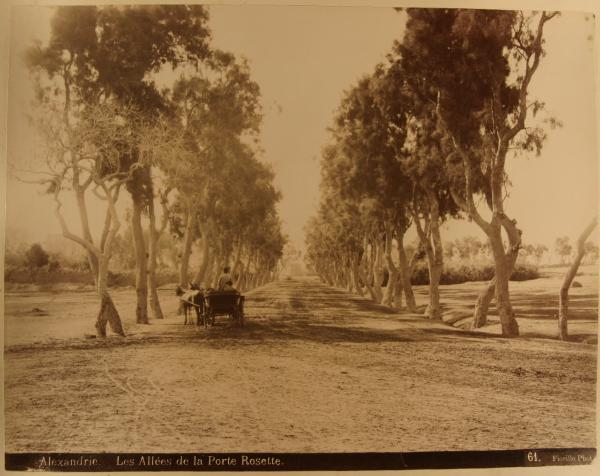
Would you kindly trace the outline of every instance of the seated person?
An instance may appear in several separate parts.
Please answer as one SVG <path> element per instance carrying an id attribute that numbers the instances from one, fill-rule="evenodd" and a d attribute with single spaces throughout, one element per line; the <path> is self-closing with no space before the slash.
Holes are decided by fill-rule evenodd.
<path id="1" fill-rule="evenodd" d="M 221 292 L 225 291 L 237 291 L 233 286 L 233 279 L 230 273 L 231 271 L 230 266 L 225 266 L 223 270 L 223 274 L 219 277 L 217 286 L 217 290 Z"/>

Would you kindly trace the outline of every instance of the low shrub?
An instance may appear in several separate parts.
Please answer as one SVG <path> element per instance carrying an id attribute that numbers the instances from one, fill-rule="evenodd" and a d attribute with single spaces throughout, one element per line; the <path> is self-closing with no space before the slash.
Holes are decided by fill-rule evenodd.
<path id="1" fill-rule="evenodd" d="M 51 266 L 46 266 L 37 271 L 35 277 L 35 283 L 40 284 L 63 283 L 88 284 L 93 284 L 93 278 L 89 272 L 83 272 L 76 270 L 60 268 L 50 270 Z M 7 265 L 4 271 L 4 278 L 6 282 L 23 284 L 32 283 L 32 278 L 30 270 L 24 266 Z"/>
<path id="2" fill-rule="evenodd" d="M 510 279 L 512 281 L 525 281 L 539 278 L 541 276 L 539 271 L 537 267 L 533 265 L 527 264 L 517 264 Z"/>
<path id="3" fill-rule="evenodd" d="M 449 266 L 445 267 L 440 278 L 440 284 L 445 285 L 477 281 L 488 281 L 492 279 L 494 275 L 494 266 L 491 264 L 481 264 L 479 265 L 471 265 Z M 511 277 L 511 281 L 523 281 L 540 278 L 539 270 L 534 266 L 527 264 L 517 264 Z M 429 275 L 426 263 L 419 263 L 413 270 L 410 282 L 414 285 L 429 285 Z"/>
<path id="4" fill-rule="evenodd" d="M 94 285 L 94 280 L 90 270 L 65 268 L 54 265 L 52 261 L 48 265 L 43 267 L 36 273 L 35 280 L 35 284 L 43 285 L 57 283 L 84 284 Z M 33 284 L 30 271 L 26 266 L 22 265 L 6 264 L 4 270 L 4 282 L 16 284 Z M 119 271 L 117 272 L 109 271 L 108 276 L 108 287 L 118 287 L 135 286 L 135 271 Z M 161 270 L 157 275 L 157 283 L 159 287 L 169 284 L 178 282 L 179 279 L 177 271 Z"/>

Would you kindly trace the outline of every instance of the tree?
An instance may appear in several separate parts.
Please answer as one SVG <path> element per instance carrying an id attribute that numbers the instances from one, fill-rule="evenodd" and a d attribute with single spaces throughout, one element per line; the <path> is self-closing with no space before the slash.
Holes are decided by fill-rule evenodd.
<path id="1" fill-rule="evenodd" d="M 582 261 L 586 251 L 585 243 L 597 225 L 597 217 L 594 217 L 589 225 L 585 229 L 579 237 L 577 241 L 577 252 L 573 261 L 566 274 L 562 285 L 560 289 L 559 298 L 559 314 L 558 318 L 559 336 L 560 340 L 567 340 L 568 336 L 568 313 L 569 289 Z"/>
<path id="2" fill-rule="evenodd" d="M 543 258 L 544 254 L 548 252 L 548 248 L 544 245 L 542 244 L 539 244 L 535 245 L 533 250 L 533 254 L 535 257 L 537 266 L 540 266 L 541 262 Z"/>
<path id="3" fill-rule="evenodd" d="M 373 76 L 363 78 L 347 93 L 338 109 L 332 130 L 333 142 L 324 152 L 322 161 L 323 179 L 323 209 L 329 208 L 334 201 L 343 219 L 337 223 L 341 228 L 335 232 L 337 239 L 332 240 L 332 246 L 337 248 L 339 262 L 331 265 L 337 269 L 338 281 L 346 282 L 346 287 L 354 287 L 360 295 L 364 285 L 374 301 L 396 306 L 400 304 L 402 290 L 406 297 L 407 306 L 414 311 L 416 306 L 410 282 L 410 276 L 403 238 L 411 223 L 409 208 L 410 190 L 409 180 L 399 163 L 398 153 L 406 136 L 405 115 L 398 113 L 397 108 L 402 107 L 401 101 L 392 101 L 393 91 L 386 79 L 386 72 L 382 67 L 377 69 Z M 388 125 L 395 114 L 395 134 L 390 134 Z M 393 261 L 394 240 L 398 256 L 398 265 Z M 386 277 L 387 270 L 387 284 L 384 295 L 381 289 Z M 358 236 L 350 230 L 356 230 L 359 223 Z M 320 226 L 326 226 L 326 221 L 318 222 Z M 336 246 L 336 242 L 346 243 L 342 246 Z M 314 259 L 319 254 L 313 253 Z"/>
<path id="4" fill-rule="evenodd" d="M 146 236 L 142 234 L 144 242 L 148 243 L 147 264 L 147 277 L 148 299 L 153 317 L 157 319 L 164 319 L 157 291 L 157 263 L 160 246 L 160 241 L 168 225 L 170 214 L 169 195 L 173 188 L 161 169 L 164 164 L 179 161 L 185 162 L 189 160 L 189 152 L 185 146 L 184 137 L 176 123 L 170 118 L 161 116 L 153 122 L 153 126 L 145 130 L 138 148 L 140 156 L 146 165 L 148 177 L 147 185 L 146 210 L 148 217 L 148 228 Z M 155 201 L 158 197 L 162 213 L 159 220 L 157 219 Z"/>
<path id="5" fill-rule="evenodd" d="M 585 242 L 585 255 L 589 257 L 588 262 L 588 264 L 593 264 L 593 265 L 597 264 L 599 256 L 600 251 L 597 243 L 589 241 L 591 242 Z"/>
<path id="6" fill-rule="evenodd" d="M 108 268 L 114 240 L 120 227 L 116 206 L 122 186 L 127 182 L 138 163 L 131 160 L 133 133 L 122 118 L 135 115 L 134 111 L 116 106 L 109 101 L 102 104 L 89 105 L 71 91 L 69 62 L 58 69 L 57 75 L 62 81 L 54 81 L 54 73 L 39 79 L 34 123 L 42 138 L 43 158 L 37 165 L 45 178 L 33 181 L 46 186 L 46 193 L 53 197 L 56 205 L 55 212 L 64 237 L 77 243 L 86 250 L 89 268 L 93 275 L 100 301 L 100 309 L 96 322 L 97 333 L 102 337 L 106 336 L 107 322 L 115 334 L 124 335 L 120 317 L 108 292 Z M 89 222 L 87 202 L 91 194 L 105 202 L 105 220 L 99 239 L 93 239 Z M 79 235 L 72 231 L 62 213 L 63 201 L 66 194 L 72 194 L 77 206 L 82 231 Z M 40 57 L 33 56 L 31 66 L 35 72 L 48 71 L 39 61 Z"/>
<path id="7" fill-rule="evenodd" d="M 49 256 L 39 243 L 33 243 L 30 247 L 25 254 L 25 259 L 31 275 L 32 280 L 35 281 L 37 272 L 41 267 L 46 266 L 49 262 Z"/>
<path id="8" fill-rule="evenodd" d="M 206 272 L 210 258 L 209 240 L 212 202 L 208 199 L 212 188 L 223 182 L 218 175 L 223 171 L 223 156 L 240 147 L 242 139 L 256 139 L 262 117 L 260 103 L 260 88 L 251 78 L 249 67 L 246 61 L 237 62 L 232 54 L 216 51 L 208 67 L 192 76 L 181 76 L 174 85 L 171 99 L 181 127 L 184 131 L 186 144 L 191 154 L 188 160 L 161 166 L 169 178 L 169 183 L 180 192 L 177 210 L 181 210 L 184 229 L 180 268 L 180 285 L 187 285 L 189 261 L 194 241 L 202 234 L 202 264 L 193 280 L 200 281 Z M 198 223 L 203 215 L 205 223 Z"/>
<path id="9" fill-rule="evenodd" d="M 527 261 L 529 257 L 531 257 L 534 253 L 535 249 L 534 245 L 530 244 L 525 244 L 527 245 L 522 245 L 521 250 L 521 254 L 524 260 Z"/>
<path id="10" fill-rule="evenodd" d="M 541 128 L 527 126 L 526 121 L 530 111 L 534 115 L 544 107 L 540 102 L 528 100 L 528 89 L 544 54 L 543 33 L 545 24 L 558 14 L 545 12 L 530 14 L 511 11 L 429 9 L 408 9 L 408 20 L 403 41 L 397 44 L 396 49 L 402 60 L 411 89 L 426 101 L 433 105 L 442 127 L 455 152 L 451 159 L 463 172 L 453 177 L 452 195 L 458 205 L 486 233 L 493 252 L 495 271 L 493 287 L 504 336 L 517 336 L 519 331 L 510 300 L 509 282 L 521 244 L 521 233 L 516 224 L 506 213 L 504 188 L 507 182 L 505 164 L 509 150 L 540 151 L 545 135 Z M 485 219 L 476 206 L 475 199 L 478 194 L 478 183 L 491 212 L 491 218 Z M 503 246 L 502 233 L 508 236 L 508 248 Z"/>
<path id="11" fill-rule="evenodd" d="M 210 56 L 210 50 L 208 45 L 209 33 L 206 27 L 208 16 L 206 9 L 199 5 L 187 6 L 148 6 L 58 7 L 52 22 L 51 41 L 46 49 L 38 48 L 38 56 L 50 60 L 39 64 L 51 74 L 57 67 L 57 58 L 66 56 L 66 67 L 69 71 L 68 81 L 74 92 L 87 102 L 93 104 L 110 99 L 122 105 L 134 106 L 149 120 L 165 109 L 165 103 L 151 76 L 168 63 L 174 68 L 184 63 L 196 65 Z M 125 185 L 132 198 L 131 223 L 136 254 L 136 291 L 137 295 L 136 320 L 140 323 L 147 323 L 147 253 L 141 220 L 144 210 L 148 205 L 152 188 L 148 164 L 133 170 L 131 179 Z M 134 161 L 136 153 L 131 154 Z"/>
<path id="12" fill-rule="evenodd" d="M 560 258 L 561 264 L 565 264 L 566 258 L 570 256 L 573 251 L 573 248 L 569 241 L 570 241 L 568 236 L 564 236 L 562 237 L 558 237 L 555 241 L 554 249 L 556 253 Z"/>

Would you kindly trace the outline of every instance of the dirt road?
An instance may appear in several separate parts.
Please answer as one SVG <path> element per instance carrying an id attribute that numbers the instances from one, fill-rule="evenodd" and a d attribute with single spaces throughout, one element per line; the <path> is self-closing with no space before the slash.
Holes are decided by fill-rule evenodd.
<path id="1" fill-rule="evenodd" d="M 184 325 L 174 314 L 175 298 L 170 296 L 166 321 L 142 327 L 128 323 L 129 337 L 102 341 L 73 338 L 66 340 L 18 339 L 19 331 L 6 329 L 13 339 L 5 354 L 6 451 L 112 451 L 145 452 L 273 451 L 286 452 L 475 450 L 547 447 L 586 447 L 595 445 L 596 345 L 527 337 L 509 340 L 481 333 L 467 332 L 405 313 L 397 313 L 360 298 L 324 286 L 311 278 L 277 281 L 248 294 L 246 328 L 232 327 L 225 317 L 207 331 Z"/>

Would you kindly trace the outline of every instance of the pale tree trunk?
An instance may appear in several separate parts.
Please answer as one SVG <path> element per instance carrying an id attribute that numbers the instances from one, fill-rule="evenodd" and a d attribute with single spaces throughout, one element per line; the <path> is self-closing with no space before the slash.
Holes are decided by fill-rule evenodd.
<path id="1" fill-rule="evenodd" d="M 367 290 L 372 300 L 376 302 L 377 300 L 377 296 L 371 282 L 372 270 L 373 268 L 371 264 L 372 260 L 369 259 L 370 254 L 368 252 L 368 244 L 365 239 L 363 249 L 364 249 L 360 264 L 358 268 L 359 272 L 359 278 L 363 283 Z M 372 252 L 371 255 L 372 258 Z"/>
<path id="2" fill-rule="evenodd" d="M 256 267 L 255 278 L 253 282 L 253 287 L 255 288 L 260 287 L 262 278 L 262 267 L 261 260 L 257 259 Z"/>
<path id="3" fill-rule="evenodd" d="M 161 225 L 161 230 L 157 229 L 154 205 L 154 201 L 153 199 L 148 203 L 149 225 L 149 244 L 148 267 L 148 283 L 150 308 L 155 319 L 164 319 L 157 291 L 157 278 L 156 274 L 157 264 L 158 246 L 160 235 L 164 229 Z M 166 228 L 166 217 L 163 217 L 163 221 Z"/>
<path id="4" fill-rule="evenodd" d="M 475 305 L 473 320 L 473 328 L 480 328 L 486 325 L 489 307 L 494 297 L 496 286 L 496 280 L 495 277 L 487 283 L 486 286 L 479 296 Z"/>
<path id="5" fill-rule="evenodd" d="M 222 269 L 222 261 L 221 256 L 217 254 L 214 258 L 210 276 L 210 280 L 209 280 L 211 287 L 216 288 L 218 284 L 218 280 Z"/>
<path id="6" fill-rule="evenodd" d="M 430 318 L 428 319 L 441 320 L 442 316 L 440 302 L 439 285 L 442 269 L 442 265 L 438 259 L 433 249 L 426 249 L 429 275 L 429 303 L 424 313 Z"/>
<path id="7" fill-rule="evenodd" d="M 509 237 L 509 245 L 508 250 L 504 250 L 504 257 L 505 266 L 509 275 L 509 280 L 514 270 L 518 256 L 521 243 L 521 233 L 516 226 L 515 222 L 511 220 L 505 219 L 501 222 Z M 487 322 L 487 316 L 490 305 L 496 293 L 496 277 L 494 277 L 486 286 L 482 292 L 478 297 L 474 311 L 473 328 L 479 328 L 484 326 Z"/>
<path id="8" fill-rule="evenodd" d="M 210 258 L 210 245 L 208 236 L 207 236 L 206 231 L 203 235 L 201 242 L 201 262 L 194 278 L 194 283 L 200 286 L 200 285 L 205 284 L 205 277 L 209 266 Z"/>
<path id="9" fill-rule="evenodd" d="M 402 274 L 400 273 L 397 278 L 394 288 L 394 294 L 393 298 L 392 307 L 397 309 L 401 309 L 403 304 L 402 305 L 403 297 L 402 299 L 403 294 L 403 290 L 404 286 Z"/>
<path id="10" fill-rule="evenodd" d="M 341 287 L 342 285 L 339 272 L 337 260 L 334 259 L 333 264 L 333 270 L 334 282 L 336 287 Z"/>
<path id="11" fill-rule="evenodd" d="M 440 227 L 439 204 L 434 194 L 430 191 L 428 191 L 431 214 L 431 226 L 432 249 L 433 253 L 432 258 L 432 262 L 430 266 L 430 284 L 429 288 L 430 296 L 430 302 L 428 311 L 430 319 L 442 319 L 439 290 L 439 284 L 443 268 L 443 248 L 440 231 Z"/>
<path id="12" fill-rule="evenodd" d="M 269 271 L 266 263 L 262 263 L 261 270 L 259 274 L 259 286 L 261 286 L 265 285 L 268 281 Z"/>
<path id="13" fill-rule="evenodd" d="M 259 270 L 258 274 L 259 274 L 258 286 L 261 286 L 265 284 L 267 276 L 267 262 L 266 264 L 262 258 L 259 262 Z"/>
<path id="14" fill-rule="evenodd" d="M 354 255 L 351 262 L 352 270 L 352 277 L 356 291 L 359 296 L 363 296 L 364 294 L 363 289 L 361 284 L 359 267 L 358 263 L 358 259 Z"/>
<path id="15" fill-rule="evenodd" d="M 248 251 L 248 255 L 247 260 L 244 267 L 244 289 L 247 290 L 251 289 L 252 269 L 252 265 L 254 253 L 250 248 Z"/>
<path id="16" fill-rule="evenodd" d="M 355 290 L 355 283 L 353 278 L 352 267 L 352 260 L 351 253 L 348 251 L 345 258 L 346 280 L 347 289 L 349 293 L 353 293 Z"/>
<path id="17" fill-rule="evenodd" d="M 383 249 L 380 238 L 374 241 L 374 253 L 375 251 L 373 266 L 373 287 L 376 297 L 376 302 L 380 304 L 383 298 L 382 285 L 384 279 L 383 262 Z"/>
<path id="18" fill-rule="evenodd" d="M 392 256 L 393 226 L 389 224 L 386 224 L 385 237 L 385 244 L 384 253 L 388 274 L 388 281 L 382 303 L 385 305 L 392 307 L 394 306 L 394 296 L 397 288 L 398 274 L 398 270 L 393 261 Z"/>
<path id="19" fill-rule="evenodd" d="M 411 282 L 412 267 L 408 262 L 403 241 L 405 230 L 398 229 L 396 233 L 396 237 L 398 249 L 400 275 L 401 281 L 399 284 L 403 289 L 406 301 L 406 306 L 410 312 L 417 312 L 417 308 Z M 414 254 L 418 253 L 418 249 Z M 400 300 L 401 302 L 401 295 Z"/>
<path id="20" fill-rule="evenodd" d="M 192 250 L 192 245 L 195 239 L 196 217 L 195 213 L 188 211 L 187 214 L 186 226 L 184 234 L 179 277 L 179 285 L 185 288 L 188 286 L 189 274 L 189 262 Z"/>
<path id="21" fill-rule="evenodd" d="M 86 250 L 96 285 L 96 289 L 101 302 L 100 309 L 96 321 L 95 327 L 100 337 L 106 337 L 106 328 L 108 324 L 113 332 L 124 337 L 124 332 L 119 315 L 108 292 L 108 265 L 111 254 L 112 244 L 120 226 L 115 204 L 118 198 L 120 187 L 119 183 L 110 189 L 102 180 L 99 185 L 106 195 L 106 201 L 108 206 L 100 246 L 96 247 L 92 241 L 87 219 L 87 209 L 83 195 L 85 189 L 92 181 L 88 179 L 85 186 L 80 186 L 78 171 L 75 164 L 74 174 L 78 178 L 72 182 L 77 195 L 77 204 L 83 230 L 83 238 L 71 233 L 61 212 L 62 204 L 59 197 L 60 187 L 55 187 L 54 198 L 56 203 L 55 214 L 60 224 L 64 237 L 79 244 Z"/>
<path id="22" fill-rule="evenodd" d="M 420 256 L 423 252 L 423 246 L 420 242 L 418 247 L 412 255 L 409 261 L 408 266 L 408 270 L 410 274 L 410 275 L 412 279 L 412 273 L 417 263 L 420 258 Z"/>
<path id="23" fill-rule="evenodd" d="M 502 243 L 501 230 L 500 226 L 493 226 L 493 232 L 490 237 L 490 241 L 494 257 L 496 274 L 495 275 L 496 284 L 495 291 L 496 306 L 498 311 L 503 335 L 509 337 L 519 336 L 519 329 L 510 300 L 509 285 L 509 281 L 513 271 L 514 262 L 506 252 Z M 518 252 L 518 244 L 513 245 L 509 237 L 509 247 L 516 246 L 516 252 Z"/>
<path id="24" fill-rule="evenodd" d="M 360 266 L 359 268 L 359 278 L 362 280 L 366 287 L 371 299 L 376 302 L 377 302 L 377 296 L 372 285 L 371 285 L 369 277 L 365 275 L 364 271 Z"/>
<path id="25" fill-rule="evenodd" d="M 84 191 L 79 184 L 79 173 L 74 171 L 73 182 L 78 208 L 78 210 L 82 227 L 82 234 L 84 239 L 90 243 L 93 243 L 93 239 L 91 234 Z M 88 263 L 93 274 L 96 286 L 98 283 L 99 261 L 96 255 L 88 251 L 87 254 Z"/>
<path id="26" fill-rule="evenodd" d="M 320 269 L 319 275 L 321 280 L 329 286 L 332 287 L 334 286 L 333 281 L 331 278 L 330 264 L 329 263 L 325 264 L 321 263 L 318 265 L 318 269 Z"/>
<path id="27" fill-rule="evenodd" d="M 336 259 L 335 263 L 336 275 L 336 279 L 337 287 L 341 288 L 345 288 L 345 283 L 343 271 L 343 265 L 339 259 Z"/>
<path id="28" fill-rule="evenodd" d="M 241 258 L 241 266 L 239 274 L 238 280 L 236 283 L 237 288 L 242 292 L 246 290 L 247 270 L 247 269 L 249 265 L 249 258 L 245 260 Z"/>
<path id="29" fill-rule="evenodd" d="M 429 279 L 429 302 L 427 307 L 425 313 L 430 319 L 441 320 L 442 316 L 440 302 L 439 283 L 443 267 L 443 251 L 439 227 L 439 206 L 436 197 L 432 193 L 428 193 L 428 211 L 425 215 L 425 228 L 422 227 L 421 223 L 416 211 L 412 210 L 413 220 L 415 223 L 420 242 L 425 252 L 427 260 Z"/>
<path id="30" fill-rule="evenodd" d="M 574 260 L 566 274 L 562 285 L 560 289 L 559 298 L 559 313 L 558 318 L 559 338 L 562 340 L 568 340 L 568 315 L 569 293 L 569 289 L 575 277 L 585 253 L 585 243 L 596 226 L 597 224 L 597 217 L 596 216 L 579 237 L 577 241 L 577 253 Z"/>
<path id="31" fill-rule="evenodd" d="M 108 324 L 114 333 L 121 336 L 125 336 L 120 317 L 116 308 L 108 292 L 107 280 L 108 276 L 108 260 L 105 258 L 100 260 L 97 279 L 97 291 L 101 301 L 100 309 L 97 318 L 95 326 L 100 337 L 106 337 L 106 328 Z"/>
<path id="32" fill-rule="evenodd" d="M 241 256 L 243 245 L 242 247 L 242 242 L 240 238 L 239 237 L 237 241 L 237 245 L 235 249 L 234 257 L 232 265 L 231 274 L 234 278 L 235 277 L 241 265 Z"/>
<path id="33" fill-rule="evenodd" d="M 147 301 L 148 301 L 147 274 L 147 255 L 141 220 L 142 214 L 142 205 L 139 200 L 133 199 L 132 204 L 133 211 L 131 219 L 132 233 L 135 247 L 136 265 L 136 322 L 140 324 L 148 324 Z"/>
<path id="34" fill-rule="evenodd" d="M 211 247 L 211 251 L 209 254 L 209 263 L 206 276 L 205 281 L 208 287 L 214 287 L 213 283 L 215 275 L 218 276 L 217 272 L 219 264 L 217 254 L 217 250 Z"/>
<path id="35" fill-rule="evenodd" d="M 253 259 L 251 264 L 251 268 L 252 270 L 250 274 L 250 278 L 248 284 L 248 289 L 253 289 L 256 287 L 257 277 L 257 264 L 256 259 Z"/>

